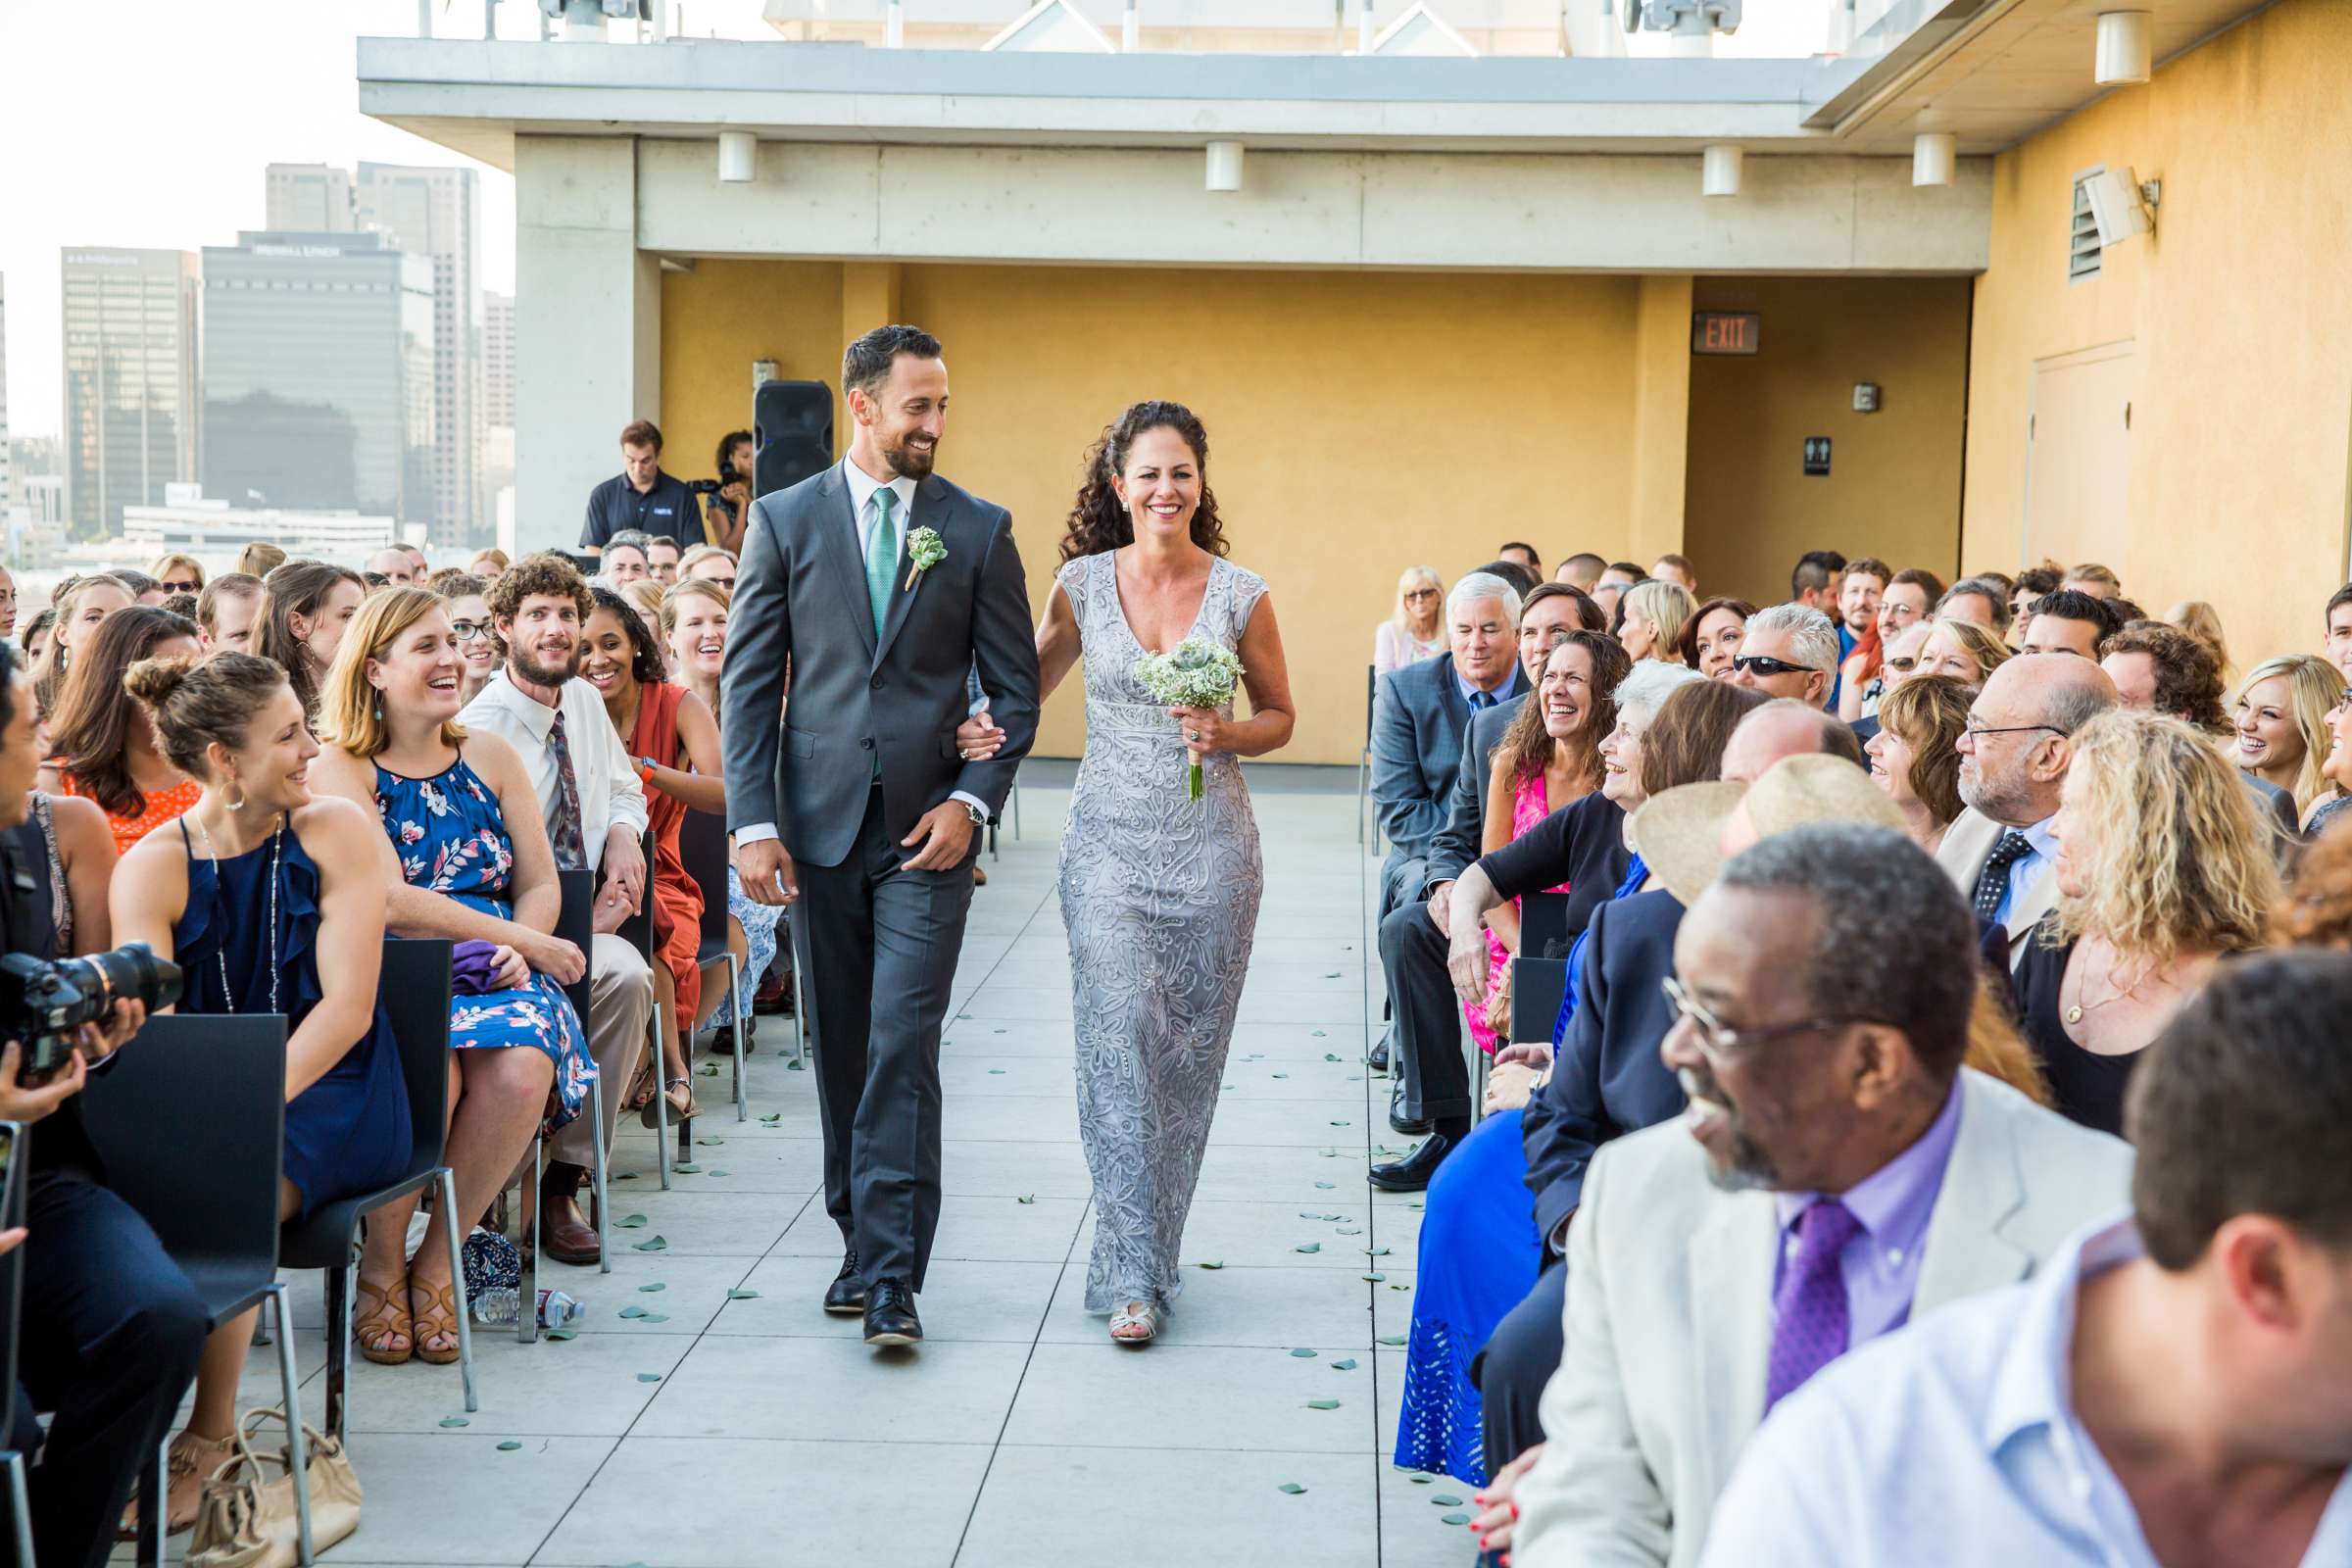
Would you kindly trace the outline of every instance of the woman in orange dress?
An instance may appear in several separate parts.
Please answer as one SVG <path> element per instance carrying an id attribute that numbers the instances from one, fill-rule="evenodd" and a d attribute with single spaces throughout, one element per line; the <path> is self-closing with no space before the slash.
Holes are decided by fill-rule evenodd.
<path id="1" fill-rule="evenodd" d="M 638 762 L 656 845 L 652 889 L 656 945 L 655 986 L 674 1026 L 662 1043 L 662 1090 L 681 1121 L 699 1113 L 686 1070 L 692 1030 L 723 998 L 723 986 L 705 997 L 699 960 L 703 905 L 700 888 L 686 873 L 679 851 L 679 829 L 687 808 L 723 809 L 724 790 L 716 721 L 701 698 L 667 682 L 659 641 L 634 607 L 608 587 L 592 587 L 595 604 L 585 627 L 581 673 L 603 695 L 608 714 Z M 633 1085 L 630 1103 L 641 1104 L 646 1125 L 654 1124 L 651 1085 L 640 1101 Z"/>
<path id="2" fill-rule="evenodd" d="M 202 795 L 202 782 L 186 777 L 163 755 L 144 711 L 123 688 L 124 671 L 142 659 L 201 658 L 198 627 L 186 617 L 155 607 L 133 605 L 111 612 L 79 644 L 49 720 L 52 756 L 41 771 L 38 787 L 54 794 L 91 798 L 106 814 L 118 853 L 124 855 L 150 831 L 184 814 Z"/>

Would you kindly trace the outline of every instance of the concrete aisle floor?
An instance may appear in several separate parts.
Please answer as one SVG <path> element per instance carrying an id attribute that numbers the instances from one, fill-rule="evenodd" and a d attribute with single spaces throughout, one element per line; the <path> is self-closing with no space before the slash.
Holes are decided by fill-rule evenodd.
<path id="1" fill-rule="evenodd" d="M 1406 1147 L 1386 1126 L 1388 1086 L 1360 1063 L 1379 980 L 1367 972 L 1363 902 L 1377 866 L 1357 845 L 1351 770 L 1254 769 L 1268 878 L 1251 977 L 1185 1248 L 1186 1291 L 1160 1343 L 1141 1352 L 1115 1348 L 1080 1304 L 1093 1218 L 1074 1107 L 1068 957 L 1054 884 L 1068 769 L 1023 787 L 1023 838 L 1005 837 L 973 906 L 944 1054 L 946 1202 L 922 1310 L 929 1340 L 913 1353 L 878 1355 L 817 1305 L 842 1248 L 822 1205 L 813 1082 L 789 1066 L 790 1020 L 762 1018 L 749 1075 L 754 1121 L 733 1120 L 728 1074 L 699 1078 L 698 1171 L 658 1189 L 651 1135 L 624 1117 L 613 1206 L 646 1224 L 617 1231 L 613 1274 L 550 1265 L 549 1274 L 588 1307 L 576 1339 L 524 1346 L 494 1330 L 475 1334 L 481 1407 L 462 1429 L 439 1425 L 463 1410 L 457 1367 L 354 1365 L 351 1451 L 367 1492 L 363 1528 L 325 1559 L 343 1565 L 661 1565 L 699 1568 L 881 1560 L 906 1568 L 1015 1568 L 1080 1560 L 1130 1568 L 1320 1564 L 1466 1565 L 1473 1549 L 1432 1496 L 1467 1496 L 1461 1486 L 1413 1484 L 1391 1468 L 1402 1351 L 1414 1281 L 1420 1199 L 1372 1194 L 1363 1173 L 1376 1149 Z M 296 1277 L 298 1348 L 312 1419 L 320 1400 L 318 1275 Z M 275 1403 L 275 1352 L 259 1350 L 248 1367 L 247 1400 Z"/>

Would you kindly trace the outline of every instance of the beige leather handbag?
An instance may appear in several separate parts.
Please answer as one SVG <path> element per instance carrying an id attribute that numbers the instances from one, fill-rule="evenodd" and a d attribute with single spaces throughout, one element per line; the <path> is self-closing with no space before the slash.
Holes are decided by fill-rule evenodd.
<path id="1" fill-rule="evenodd" d="M 294 1568 L 298 1561 L 298 1524 L 290 1463 L 284 1446 L 259 1453 L 252 1445 L 256 1428 L 263 1423 L 286 1424 L 283 1410 L 264 1407 L 247 1413 L 236 1434 L 237 1450 L 207 1482 L 185 1568 Z M 305 1423 L 304 1437 L 314 1550 L 320 1553 L 349 1537 L 359 1527 L 363 1490 L 343 1446 Z"/>

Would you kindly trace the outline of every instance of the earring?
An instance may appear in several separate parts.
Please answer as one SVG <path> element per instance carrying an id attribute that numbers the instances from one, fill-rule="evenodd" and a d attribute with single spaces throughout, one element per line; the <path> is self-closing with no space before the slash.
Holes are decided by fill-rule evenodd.
<path id="1" fill-rule="evenodd" d="M 237 798 L 232 801 L 226 799 L 226 791 L 223 792 L 223 804 L 232 811 L 244 809 L 248 803 L 249 798 L 243 788 L 239 779 L 232 775 L 228 786 L 236 790 Z"/>

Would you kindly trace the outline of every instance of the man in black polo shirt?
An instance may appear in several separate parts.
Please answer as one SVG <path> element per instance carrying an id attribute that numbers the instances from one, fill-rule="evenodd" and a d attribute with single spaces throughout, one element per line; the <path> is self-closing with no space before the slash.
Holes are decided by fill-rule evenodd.
<path id="1" fill-rule="evenodd" d="M 619 435 L 624 467 L 621 473 L 596 487 L 589 499 L 579 547 L 589 555 L 598 555 L 613 533 L 628 529 L 677 539 L 682 547 L 705 542 L 701 511 L 684 482 L 662 471 L 658 464 L 663 442 L 660 430 L 651 421 L 639 420 L 628 425 Z"/>

